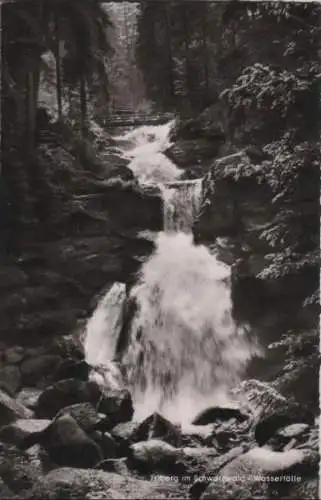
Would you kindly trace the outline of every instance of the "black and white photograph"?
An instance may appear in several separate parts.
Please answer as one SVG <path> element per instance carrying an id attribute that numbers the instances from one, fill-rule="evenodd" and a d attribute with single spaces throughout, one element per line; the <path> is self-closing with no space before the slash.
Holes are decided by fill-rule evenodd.
<path id="1" fill-rule="evenodd" d="M 320 244 L 321 79 L 321 3 L 312 1 L 170 0 L 0 0 L 0 102 L 1 130 L 0 153 L 0 500 L 51 500 L 150 500 L 320 500 L 319 488 Z"/>

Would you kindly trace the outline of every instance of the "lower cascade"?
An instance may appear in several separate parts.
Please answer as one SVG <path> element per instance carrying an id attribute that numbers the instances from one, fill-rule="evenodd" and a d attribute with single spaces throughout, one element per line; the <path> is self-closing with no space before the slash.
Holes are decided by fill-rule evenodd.
<path id="1" fill-rule="evenodd" d="M 159 234 L 156 240 L 156 250 L 142 267 L 138 281 L 131 291 L 130 298 L 136 305 L 135 313 L 129 328 L 127 345 L 122 353 L 121 363 L 127 384 L 132 393 L 135 405 L 135 418 L 142 419 L 157 410 L 172 421 L 186 424 L 201 410 L 214 404 L 229 404 L 228 391 L 239 381 L 251 357 L 257 353 L 257 347 L 247 336 L 245 329 L 236 325 L 232 316 L 232 304 L 230 294 L 230 269 L 204 246 L 194 244 L 191 229 L 200 207 L 202 191 L 202 180 L 183 181 L 174 179 L 162 185 L 164 218 L 164 231 Z M 123 309 L 123 295 L 119 284 L 115 284 L 104 297 L 87 325 L 87 336 L 86 347 L 89 361 L 95 364 L 107 362 L 115 358 L 116 352 L 116 338 L 121 328 L 120 321 Z M 144 161 L 146 165 L 149 159 L 145 156 Z M 162 128 L 162 142 L 164 137 Z"/>

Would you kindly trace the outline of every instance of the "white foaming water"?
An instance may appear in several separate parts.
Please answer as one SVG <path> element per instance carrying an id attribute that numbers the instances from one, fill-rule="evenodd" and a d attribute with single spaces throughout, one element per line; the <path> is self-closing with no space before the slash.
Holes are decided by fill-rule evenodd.
<path id="1" fill-rule="evenodd" d="M 130 327 L 128 344 L 123 354 L 122 363 L 134 400 L 135 418 L 141 419 L 156 411 L 185 426 L 191 422 L 196 413 L 209 406 L 217 404 L 231 404 L 229 390 L 238 383 L 249 360 L 259 350 L 248 339 L 243 329 L 237 327 L 233 321 L 230 293 L 230 269 L 205 247 L 194 245 L 191 229 L 200 208 L 202 192 L 202 179 L 179 181 L 182 171 L 163 155 L 162 151 L 169 145 L 168 137 L 173 121 L 163 126 L 151 127 L 141 127 L 123 136 L 127 156 L 133 159 L 129 166 L 141 183 L 155 183 L 161 186 L 164 203 L 164 232 L 158 234 L 155 252 L 142 267 L 138 284 L 132 289 L 131 298 L 137 303 L 137 310 Z M 112 359 L 121 326 L 125 290 L 116 283 L 101 302 L 87 326 L 86 357 L 97 364 Z"/>
<path id="2" fill-rule="evenodd" d="M 160 233 L 155 253 L 142 268 L 140 283 L 133 289 L 132 294 L 139 306 L 131 328 L 130 343 L 122 361 L 127 373 L 128 381 L 134 395 L 137 419 L 143 418 L 154 411 L 159 411 L 175 422 L 191 421 L 195 413 L 212 404 L 227 403 L 227 392 L 237 382 L 255 349 L 251 347 L 242 329 L 236 327 L 232 318 L 229 282 L 229 268 L 220 262 L 203 246 L 194 246 L 191 235 L 181 233 L 173 234 Z"/>
<path id="3" fill-rule="evenodd" d="M 123 314 L 126 301 L 126 287 L 124 283 L 116 282 L 112 286 L 99 302 L 92 316 L 87 323 L 86 328 L 85 346 L 86 359 L 88 363 L 94 366 L 105 364 L 113 359 L 116 353 L 117 342 L 123 323 Z"/>
<path id="4" fill-rule="evenodd" d="M 123 136 L 113 138 L 119 141 L 117 142 L 120 149 L 123 143 L 123 156 L 131 160 L 128 166 L 139 180 L 143 184 L 161 184 L 173 181 L 181 177 L 183 171 L 176 166 L 171 160 L 166 157 L 163 153 L 171 144 L 169 140 L 170 131 L 175 121 L 173 120 L 166 124 L 158 126 L 142 126 L 134 130 L 127 133 Z"/>

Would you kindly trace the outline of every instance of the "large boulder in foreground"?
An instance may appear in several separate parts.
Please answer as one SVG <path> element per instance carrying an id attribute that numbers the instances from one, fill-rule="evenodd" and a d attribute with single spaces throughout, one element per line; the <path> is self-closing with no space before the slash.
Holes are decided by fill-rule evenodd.
<path id="1" fill-rule="evenodd" d="M 85 467 L 93 467 L 102 460 L 103 456 L 101 451 L 96 442 L 92 439 L 80 428 L 75 420 L 69 415 L 64 415 L 54 420 L 54 421 L 42 431 L 33 434 L 27 437 L 22 444 L 25 449 L 38 443 L 44 448 L 53 462 L 60 466 Z"/>
<path id="2" fill-rule="evenodd" d="M 0 442 L 11 444 L 17 446 L 18 448 L 28 439 L 35 435 L 37 436 L 50 426 L 51 421 L 47 419 L 19 419 L 10 424 L 1 428 L 0 431 Z"/>
<path id="3" fill-rule="evenodd" d="M 291 479 L 283 479 L 292 475 L 295 479 L 292 478 L 292 482 L 301 482 L 305 478 L 300 476 L 300 465 L 303 473 L 306 458 L 304 452 L 297 450 L 292 450 L 284 452 L 276 452 L 263 448 L 254 448 L 240 456 L 221 469 L 218 476 L 209 485 L 201 496 L 201 500 L 235 499 L 246 500 L 250 498 L 271 498 L 272 491 L 285 493 L 291 483 Z"/>
<path id="4" fill-rule="evenodd" d="M 31 491 L 31 498 L 41 498 L 45 500 L 60 500 L 63 494 L 64 498 L 109 499 L 113 500 L 118 499 L 132 500 L 143 499 L 151 499 L 188 498 L 181 495 L 182 491 L 177 489 L 177 483 L 166 481 L 162 482 L 141 480 L 129 477 L 97 470 L 66 468 L 61 468 L 52 471 L 43 478 L 41 478 Z"/>
<path id="5" fill-rule="evenodd" d="M 182 454 L 182 452 L 169 444 L 158 439 L 152 439 L 150 440 L 136 443 L 130 446 L 131 454 L 130 461 L 135 469 L 142 473 L 160 472 L 169 474 L 173 473 L 176 462 Z"/>
<path id="6" fill-rule="evenodd" d="M 134 431 L 130 438 L 132 442 L 136 442 L 143 441 L 151 439 L 160 439 L 165 442 L 175 447 L 181 446 L 182 442 L 182 437 L 180 432 L 178 428 L 165 418 L 158 413 L 154 413 L 141 422 Z"/>

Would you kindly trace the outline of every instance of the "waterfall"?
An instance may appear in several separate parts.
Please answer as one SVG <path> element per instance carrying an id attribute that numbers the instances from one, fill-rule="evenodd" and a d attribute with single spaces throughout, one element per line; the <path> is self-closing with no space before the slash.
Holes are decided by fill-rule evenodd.
<path id="1" fill-rule="evenodd" d="M 195 179 L 197 180 L 179 181 L 163 186 L 162 190 L 164 203 L 164 231 L 185 232 L 190 232 L 194 221 L 200 210 L 202 190 L 202 179 Z"/>
<path id="2" fill-rule="evenodd" d="M 92 316 L 86 324 L 85 348 L 86 358 L 89 364 L 95 366 L 105 364 L 113 359 L 116 353 L 116 348 L 118 339 L 123 323 L 123 314 L 126 301 L 126 288 L 125 284 L 116 281 L 99 302 Z"/>
<path id="3" fill-rule="evenodd" d="M 126 143 L 125 154 L 132 159 L 130 167 L 141 182 L 155 183 L 161 186 L 164 202 L 164 231 L 157 236 L 155 251 L 143 265 L 136 286 L 132 289 L 130 299 L 136 303 L 136 311 L 129 328 L 128 344 L 123 351 L 121 364 L 135 402 L 135 418 L 142 419 L 157 410 L 175 422 L 186 423 L 191 421 L 197 412 L 211 405 L 228 401 L 228 392 L 241 378 L 244 370 L 252 355 L 257 353 L 257 348 L 248 338 L 245 330 L 234 324 L 230 291 L 230 269 L 204 246 L 194 244 L 191 228 L 200 208 L 202 189 L 202 179 L 187 181 L 180 180 L 182 172 L 162 154 L 168 139 L 169 127 L 142 127 L 122 137 Z M 91 320 L 94 324 L 87 327 L 88 344 L 93 331 L 102 342 L 97 354 L 101 359 L 112 350 L 110 344 L 115 345 L 115 336 L 119 330 L 115 312 L 117 299 L 115 293 L 110 291 L 101 304 Z M 101 327 L 103 332 L 99 335 L 94 332 Z M 99 315 L 101 306 L 105 311 Z"/>

